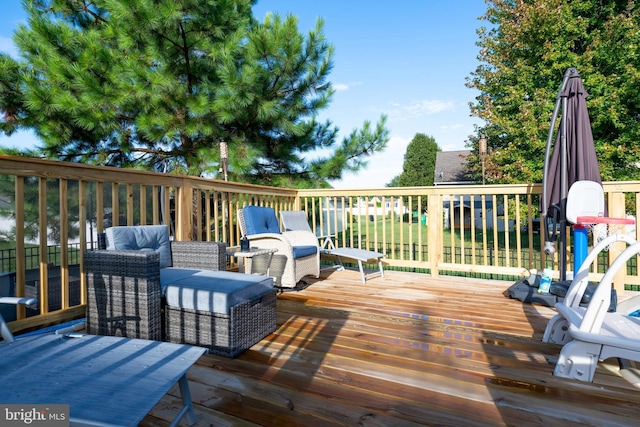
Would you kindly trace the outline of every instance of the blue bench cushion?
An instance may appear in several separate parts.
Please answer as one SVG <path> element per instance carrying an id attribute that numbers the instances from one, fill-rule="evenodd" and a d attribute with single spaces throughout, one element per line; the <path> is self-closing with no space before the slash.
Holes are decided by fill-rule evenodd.
<path id="1" fill-rule="evenodd" d="M 273 289 L 273 281 L 271 277 L 223 271 L 216 271 L 175 268 L 165 268 L 160 271 L 160 282 L 167 305 L 187 309 L 205 311 L 223 314 L 230 314 L 230 308 L 244 301 L 252 299 Z"/>
<path id="2" fill-rule="evenodd" d="M 294 259 L 297 259 L 316 254 L 318 250 L 318 246 L 297 246 L 293 247 L 293 255 Z"/>
<path id="3" fill-rule="evenodd" d="M 107 243 L 107 250 L 130 250 L 157 251 L 160 255 L 160 268 L 170 267 L 172 264 L 171 250 L 168 227 L 165 225 L 146 225 L 144 226 L 120 226 L 107 228 L 105 231 Z"/>
<path id="4" fill-rule="evenodd" d="M 248 206 L 243 209 L 243 214 L 247 235 L 251 235 L 269 233 L 273 233 L 280 234 L 279 224 L 273 208 L 253 206 Z"/>

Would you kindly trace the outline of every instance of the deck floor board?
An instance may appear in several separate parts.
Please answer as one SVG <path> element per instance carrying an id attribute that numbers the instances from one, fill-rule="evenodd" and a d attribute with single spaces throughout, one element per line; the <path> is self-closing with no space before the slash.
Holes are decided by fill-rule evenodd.
<path id="1" fill-rule="evenodd" d="M 560 350 L 559 346 L 540 342 L 546 323 L 555 313 L 552 308 L 526 304 L 506 298 L 504 294 L 510 283 L 503 281 L 431 276 L 391 271 L 362 285 L 358 271 L 323 270 L 321 279 L 308 281 L 309 286 L 298 292 L 284 292 L 277 297 L 277 331 L 235 359 L 212 355 L 203 356 L 188 372 L 199 426 L 419 426 L 540 426 L 545 425 L 634 426 L 640 424 L 640 392 L 622 379 L 613 361 L 599 364 L 593 384 L 553 377 L 552 372 Z M 175 387 L 145 419 L 143 425 L 162 427 L 179 402 L 179 391 Z"/>

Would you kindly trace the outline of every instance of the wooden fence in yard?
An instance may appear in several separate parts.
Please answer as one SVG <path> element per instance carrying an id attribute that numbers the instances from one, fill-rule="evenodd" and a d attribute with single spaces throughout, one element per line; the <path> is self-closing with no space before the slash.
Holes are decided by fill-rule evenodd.
<path id="1" fill-rule="evenodd" d="M 92 248 L 98 232 L 109 226 L 125 225 L 168 224 L 175 240 L 221 241 L 233 245 L 238 244 L 241 235 L 236 223 L 236 210 L 247 205 L 271 206 L 277 211 L 305 209 L 312 227 L 319 237 L 330 234 L 334 244 L 363 248 L 386 253 L 385 267 L 411 269 L 436 276 L 442 274 L 492 275 L 499 277 L 525 276 L 529 270 L 552 262 L 557 268 L 558 259 L 546 260 L 543 249 L 544 239 L 539 230 L 538 202 L 541 191 L 541 185 L 476 185 L 340 190 L 298 190 L 246 184 L 203 178 L 0 155 L 0 199 L 4 204 L 2 209 L 13 227 L 15 237 L 15 263 L 2 263 L 4 273 L 15 273 L 15 295 L 25 295 L 27 270 L 37 269 L 40 315 L 25 318 L 25 309 L 17 309 L 15 326 L 30 327 L 76 317 L 84 311 L 84 284 L 82 260 L 79 256 L 80 304 L 71 306 L 69 293 L 70 269 L 76 267 L 70 260 L 71 240 L 79 242 L 74 249 L 81 253 Z M 610 216 L 637 216 L 640 200 L 640 182 L 617 182 L 603 184 Z M 56 246 L 55 268 L 61 278 L 55 281 L 62 295 L 62 309 L 50 312 L 48 302 L 51 262 L 51 246 Z M 616 281 L 616 287 L 640 284 L 636 258 Z M 593 272 L 594 278 L 598 278 L 620 248 L 613 248 Z M 37 263 L 29 262 L 25 253 L 36 245 Z M 567 253 L 571 254 L 571 234 L 568 232 Z M 624 231 L 639 235 L 635 227 Z M 572 269 L 570 255 L 567 265 Z"/>

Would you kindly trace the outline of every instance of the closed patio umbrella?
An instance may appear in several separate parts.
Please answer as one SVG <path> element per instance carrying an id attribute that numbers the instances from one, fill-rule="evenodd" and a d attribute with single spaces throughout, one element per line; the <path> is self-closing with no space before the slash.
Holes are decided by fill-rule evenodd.
<path id="1" fill-rule="evenodd" d="M 560 272 L 561 281 L 566 279 L 566 201 L 569 187 L 575 182 L 581 180 L 589 180 L 601 184 L 601 178 L 594 145 L 590 121 L 586 104 L 587 93 L 576 68 L 569 68 L 565 73 L 563 81 L 558 93 L 547 141 L 543 174 L 543 193 L 541 211 L 544 218 L 545 238 L 545 252 L 550 256 L 555 252 L 556 228 L 550 228 L 548 218 L 556 218 L 559 224 Z M 551 156 L 549 154 L 555 126 L 555 120 L 561 107 L 561 121 Z"/>

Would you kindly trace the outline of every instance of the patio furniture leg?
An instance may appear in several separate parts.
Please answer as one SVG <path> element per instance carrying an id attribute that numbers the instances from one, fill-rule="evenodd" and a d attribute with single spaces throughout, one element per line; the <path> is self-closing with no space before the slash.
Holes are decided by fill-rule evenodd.
<path id="1" fill-rule="evenodd" d="M 186 371 L 182 376 L 179 381 L 179 386 L 183 404 L 183 406 L 173 421 L 170 425 L 170 427 L 174 427 L 178 425 L 181 419 L 186 415 L 187 415 L 186 421 L 187 425 L 193 425 L 196 421 L 196 417 L 191 395 L 188 383 Z"/>
<path id="2" fill-rule="evenodd" d="M 563 378 L 569 378 L 588 382 L 592 382 L 598 361 L 598 356 L 602 349 L 602 345 L 583 341 L 573 340 L 564 345 L 561 351 L 554 370 L 554 375 Z"/>
<path id="3" fill-rule="evenodd" d="M 338 263 L 335 267 L 337 271 L 345 270 L 341 257 L 344 256 L 344 257 L 358 261 L 358 267 L 363 284 L 365 284 L 367 279 L 370 278 L 379 276 L 384 277 L 384 273 L 382 261 L 384 254 L 372 251 L 363 250 L 352 248 L 336 248 L 338 249 L 325 250 L 326 253 L 337 257 Z M 363 264 L 362 263 L 373 259 L 377 259 L 378 266 L 379 270 L 369 274 L 365 274 Z"/>
<path id="4" fill-rule="evenodd" d="M 381 259 L 378 260 L 379 271 L 368 274 L 365 274 L 362 260 L 358 259 L 358 266 L 361 277 L 362 283 L 366 285 L 366 279 L 379 276 L 384 277 L 384 272 Z M 336 271 L 341 271 L 346 270 L 340 257 L 337 255 L 339 265 L 335 266 Z"/>
<path id="5" fill-rule="evenodd" d="M 366 282 L 366 277 L 364 273 L 362 262 L 361 260 L 358 260 L 359 271 L 360 271 L 362 282 L 364 285 Z"/>
<path id="6" fill-rule="evenodd" d="M 378 262 L 379 271 L 373 272 L 369 274 L 365 275 L 362 264 L 362 260 L 358 260 L 362 281 L 363 284 L 366 283 L 366 279 L 379 276 L 384 277 L 384 272 L 381 259 L 379 257 Z"/>

